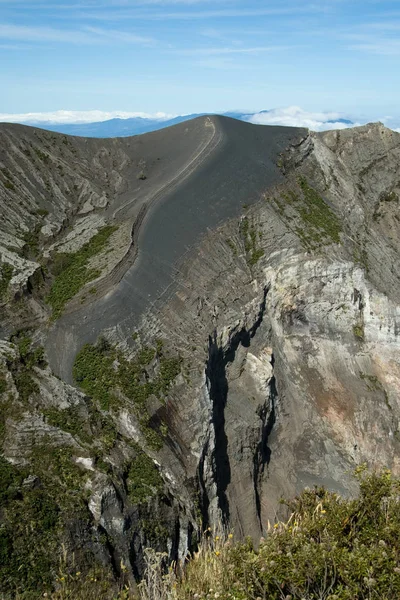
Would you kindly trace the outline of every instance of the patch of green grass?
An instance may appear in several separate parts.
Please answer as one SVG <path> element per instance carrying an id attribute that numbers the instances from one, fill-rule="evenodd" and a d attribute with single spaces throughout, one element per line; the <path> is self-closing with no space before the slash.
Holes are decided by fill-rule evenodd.
<path id="1" fill-rule="evenodd" d="M 89 269 L 87 265 L 91 257 L 95 256 L 102 251 L 107 244 L 110 237 L 117 229 L 117 226 L 108 226 L 104 227 L 85 244 L 81 249 L 74 253 L 56 254 L 52 271 L 56 278 L 46 299 L 53 309 L 52 318 L 55 319 L 60 317 L 68 301 L 74 297 L 85 284 L 91 281 L 100 275 L 99 271 L 95 269 Z"/>
<path id="2" fill-rule="evenodd" d="M 12 180 L 12 177 L 10 171 L 6 168 L 1 168 L 0 171 L 2 174 L 4 178 L 3 184 L 5 188 L 11 191 L 15 191 L 17 189 L 16 188 Z"/>
<path id="3" fill-rule="evenodd" d="M 43 414 L 49 424 L 71 434 L 84 442 L 90 442 L 92 439 L 90 434 L 90 430 L 88 431 L 87 415 L 83 413 L 78 406 L 71 406 L 65 409 L 58 409 L 53 407 L 48 409 L 43 410 Z"/>
<path id="4" fill-rule="evenodd" d="M 339 219 L 332 210 L 315 189 L 310 186 L 305 177 L 299 177 L 297 181 L 298 188 L 282 192 L 279 197 L 268 198 L 268 201 L 274 204 L 278 213 L 289 226 L 292 230 L 291 221 L 296 220 L 298 224 L 293 228 L 299 238 L 304 248 L 314 250 L 332 243 L 340 243 L 341 225 Z"/>
<path id="5" fill-rule="evenodd" d="M 136 445 L 136 455 L 129 467 L 126 482 L 128 495 L 133 504 L 139 504 L 143 503 L 152 497 L 162 492 L 163 488 L 163 481 L 157 467 L 152 459 Z"/>
<path id="6" fill-rule="evenodd" d="M 49 490 L 59 506 L 63 509 L 65 517 L 79 509 L 85 511 L 86 505 L 86 496 L 83 484 L 87 477 L 85 470 L 73 461 L 74 451 L 71 447 L 63 446 L 56 446 L 50 438 L 42 438 L 40 442 L 33 447 L 30 458 L 31 465 L 31 469 L 35 474 L 39 476 L 45 487 Z"/>
<path id="7" fill-rule="evenodd" d="M 232 239 L 228 238 L 224 241 L 226 241 L 226 243 L 232 252 L 234 256 L 237 256 L 237 249 Z"/>
<path id="8" fill-rule="evenodd" d="M 39 393 L 39 387 L 33 377 L 33 367 L 37 366 L 41 368 L 45 368 L 47 364 L 44 357 L 44 349 L 42 346 L 32 347 L 32 340 L 24 331 L 11 336 L 10 341 L 15 345 L 16 353 L 15 358 L 11 356 L 7 358 L 7 367 L 12 374 L 15 385 L 18 391 L 20 400 L 26 403 L 33 394 Z"/>
<path id="9" fill-rule="evenodd" d="M 299 214 L 303 222 L 307 229 L 320 233 L 320 237 L 326 242 L 331 243 L 340 243 L 341 224 L 339 220 L 333 212 L 316 191 L 308 183 L 304 177 L 299 177 L 299 184 L 303 194 L 304 203 L 299 208 Z"/>
<path id="10" fill-rule="evenodd" d="M 40 594 L 39 590 L 50 589 L 57 560 L 55 553 L 57 533 L 57 527 L 59 520 L 59 508 L 51 495 L 41 486 L 26 487 L 22 485 L 23 479 L 28 473 L 8 463 L 0 454 L 0 479 L 2 483 L 0 490 L 0 512 L 1 516 L 0 535 L 0 588 L 2 592 L 12 594 L 11 599 L 17 591 L 26 594 L 26 598 L 37 598 Z"/>
<path id="11" fill-rule="evenodd" d="M 73 369 L 73 375 L 75 380 L 86 393 L 97 402 L 101 410 L 119 409 L 123 401 L 118 395 L 119 390 L 130 402 L 130 406 L 135 410 L 147 441 L 152 448 L 159 449 L 162 445 L 161 435 L 150 426 L 150 418 L 147 411 L 147 399 L 153 394 L 162 399 L 181 370 L 181 359 L 177 357 L 169 357 L 164 355 L 162 344 L 158 344 L 156 348 L 143 347 L 133 360 L 127 360 L 123 353 L 114 347 L 104 338 L 100 338 L 96 345 L 86 344 L 77 355 Z M 149 369 L 155 358 L 157 362 Z"/>
<path id="12" fill-rule="evenodd" d="M 11 280 L 14 272 L 14 268 L 11 264 L 4 262 L 6 263 L 2 263 L 0 270 L 1 279 L 0 280 L 0 301 L 6 296 L 9 286 Z"/>
<path id="13" fill-rule="evenodd" d="M 248 217 L 244 217 L 241 221 L 240 226 L 240 231 L 244 244 L 246 255 L 247 262 L 250 267 L 255 266 L 258 261 L 264 254 L 264 250 L 258 246 L 257 231 L 255 224 L 250 222 Z M 258 238 L 261 239 L 260 235 L 258 235 Z"/>
<path id="14" fill-rule="evenodd" d="M 35 258 L 39 256 L 40 250 L 40 232 L 42 225 L 41 223 L 37 223 L 33 228 L 28 231 L 23 233 L 24 245 L 22 249 L 22 256 L 26 258 Z"/>
<path id="15" fill-rule="evenodd" d="M 39 159 L 46 163 L 48 162 L 49 158 L 49 156 L 38 148 L 34 146 L 32 148 Z"/>

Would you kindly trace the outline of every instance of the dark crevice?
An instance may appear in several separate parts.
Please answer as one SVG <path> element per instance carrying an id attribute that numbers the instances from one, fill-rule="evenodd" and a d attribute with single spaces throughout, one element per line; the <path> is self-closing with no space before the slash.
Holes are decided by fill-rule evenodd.
<path id="1" fill-rule="evenodd" d="M 228 348 L 224 349 L 218 346 L 217 331 L 209 339 L 209 356 L 206 367 L 206 375 L 209 394 L 212 404 L 212 420 L 215 438 L 215 447 L 212 458 L 214 477 L 217 489 L 218 505 L 221 511 L 222 523 L 228 525 L 230 515 L 229 502 L 227 498 L 226 491 L 231 479 L 231 474 L 228 450 L 228 440 L 225 429 L 225 410 L 228 394 L 228 382 L 226 372 L 227 365 L 234 361 L 239 346 L 249 347 L 252 339 L 257 332 L 263 321 L 266 308 L 266 301 L 269 287 L 265 287 L 263 297 L 257 319 L 249 330 L 243 328 L 232 336 Z M 202 506 L 203 520 L 208 507 Z"/>
<path id="2" fill-rule="evenodd" d="M 205 459 L 207 455 L 209 446 L 209 441 L 208 439 L 203 448 L 201 457 L 199 462 L 198 471 L 199 497 L 199 506 L 202 518 L 202 525 L 204 529 L 207 529 L 209 525 L 209 499 L 207 491 L 207 487 L 205 482 L 204 471 L 204 465 Z"/>
<path id="3" fill-rule="evenodd" d="M 177 563 L 179 559 L 179 545 L 180 541 L 181 533 L 180 521 L 179 516 L 175 516 L 174 533 L 171 539 L 171 549 L 169 555 L 169 561 L 172 562 Z"/>
<path id="4" fill-rule="evenodd" d="M 276 422 L 276 403 L 278 396 L 275 376 L 272 376 L 269 385 L 269 398 L 270 402 L 269 406 L 264 406 L 260 412 L 259 416 L 263 423 L 262 427 L 261 438 L 254 455 L 254 482 L 255 498 L 257 514 L 260 524 L 262 528 L 261 515 L 261 509 L 260 486 L 265 467 L 269 465 L 271 458 L 271 449 L 269 445 L 269 439 Z M 271 360 L 272 368 L 274 365 L 274 355 L 272 355 Z"/>

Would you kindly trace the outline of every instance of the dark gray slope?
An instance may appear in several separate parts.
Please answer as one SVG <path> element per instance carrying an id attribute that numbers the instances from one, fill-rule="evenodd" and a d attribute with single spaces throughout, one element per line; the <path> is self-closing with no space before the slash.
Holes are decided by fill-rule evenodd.
<path id="1" fill-rule="evenodd" d="M 301 129 L 280 127 L 260 127 L 221 117 L 213 117 L 212 121 L 220 142 L 191 175 L 151 207 L 142 225 L 138 240 L 139 252 L 135 262 L 116 287 L 104 297 L 90 306 L 64 316 L 58 321 L 49 337 L 48 348 L 53 368 L 58 375 L 67 380 L 71 381 L 71 370 L 75 354 L 84 343 L 94 341 L 103 329 L 118 325 L 128 337 L 141 315 L 157 302 L 167 290 L 172 290 L 176 264 L 207 230 L 240 213 L 244 204 L 255 203 L 264 190 L 280 181 L 282 176 L 276 165 L 277 156 L 291 141 L 304 135 L 306 131 Z M 174 128 L 164 131 L 167 136 Z"/>

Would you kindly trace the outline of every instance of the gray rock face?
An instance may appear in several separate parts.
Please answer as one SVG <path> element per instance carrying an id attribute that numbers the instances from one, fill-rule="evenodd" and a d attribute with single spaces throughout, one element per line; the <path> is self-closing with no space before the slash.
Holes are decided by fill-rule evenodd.
<path id="1" fill-rule="evenodd" d="M 53 369 L 71 382 L 71 362 L 82 344 L 103 334 L 131 360 L 142 347 L 155 347 L 163 339 L 170 354 L 182 356 L 181 373 L 174 377 L 161 401 L 154 392 L 145 401 L 152 425 L 165 424 L 164 445 L 155 449 L 148 446 L 140 417 L 120 390 L 121 405 L 100 411 L 117 431 L 114 446 L 103 453 L 106 470 L 92 451 L 104 442 L 85 443 L 78 435 L 49 424 L 45 410 L 78 407 L 90 421 L 90 402 L 78 389 L 55 377 L 50 369 L 34 371 L 41 391 L 32 397 L 21 418 L 8 420 L 3 452 L 9 461 L 18 462 L 18 448 L 44 436 L 59 436 L 57 444 L 72 446 L 75 461 L 85 474 L 91 529 L 108 538 L 105 550 L 92 543 L 92 551 L 105 562 L 129 564 L 131 575 L 140 575 L 145 545 L 167 551 L 172 559 L 185 554 L 201 528 L 220 523 L 256 540 L 279 512 L 279 497 L 292 495 L 307 486 L 322 484 L 347 495 L 355 492 L 351 470 L 364 461 L 372 468 L 387 466 L 400 475 L 400 283 L 399 256 L 400 136 L 377 123 L 352 130 L 316 134 L 298 130 L 286 135 L 274 133 L 262 164 L 263 133 L 249 135 L 214 122 L 218 141 L 200 121 L 194 126 L 196 144 L 185 139 L 186 125 L 174 134 L 192 154 L 171 158 L 167 183 L 155 161 L 153 190 L 156 200 L 142 190 L 143 180 L 129 179 L 130 144 L 140 147 L 141 139 L 119 141 L 70 141 L 106 179 L 80 185 L 86 192 L 79 202 L 63 198 L 47 219 L 61 224 L 66 214 L 76 215 L 75 233 L 53 238 L 51 244 L 79 244 L 79 226 L 87 238 L 91 222 L 95 231 L 100 222 L 131 222 L 144 202 L 152 209 L 139 236 L 132 235 L 132 262 L 125 258 L 118 277 L 111 277 L 88 307 L 71 303 L 68 314 L 53 326 L 41 325 L 36 335 L 45 343 Z M 160 234 L 155 252 L 176 250 L 163 275 L 151 258 L 148 233 L 159 217 L 182 206 L 182 198 L 198 198 L 213 183 L 215 207 L 223 204 L 234 189 L 225 182 L 232 157 L 243 156 L 234 146 L 249 139 L 256 150 L 246 164 L 245 187 L 234 181 L 241 204 L 248 186 L 249 206 L 230 205 L 229 212 L 196 231 L 196 242 L 182 250 Z M 127 472 L 140 446 L 161 477 L 162 493 L 155 493 L 142 503 L 129 498 Z M 15 179 L 37 186 L 44 173 L 28 176 L 17 131 L 5 132 L 11 149 L 2 160 Z M 136 309 L 144 287 L 135 288 L 143 269 L 153 282 Z M 4 359 L 2 368 L 18 403 L 10 360 Z M 157 356 L 144 373 L 151 382 L 161 368 Z M 113 181 L 107 207 L 102 204 L 105 181 Z M 193 206 L 193 218 L 187 213 L 175 233 L 198 217 Z M 157 151 L 167 147 L 166 138 L 153 138 Z M 174 169 L 185 171 L 183 180 L 174 179 Z M 7 224 L 14 228 L 14 211 L 9 212 Z M 15 350 L 2 341 L 4 356 Z M 200 187 L 199 173 L 211 178 Z M 95 217 L 85 215 L 90 201 Z M 196 162 L 206 146 L 208 154 Z M 40 311 L 47 308 L 39 297 Z"/>

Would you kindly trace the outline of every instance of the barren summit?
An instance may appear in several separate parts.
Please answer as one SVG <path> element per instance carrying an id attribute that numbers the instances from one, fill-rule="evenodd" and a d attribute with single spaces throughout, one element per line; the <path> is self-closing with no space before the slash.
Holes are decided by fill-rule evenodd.
<path id="1" fill-rule="evenodd" d="M 15 125 L 0 125 L 1 387 L 0 438 L 5 469 L 26 505 L 38 493 L 44 506 L 51 500 L 53 519 L 32 567 L 29 585 L 50 585 L 61 543 L 77 556 L 82 573 L 97 563 L 113 577 L 141 577 L 144 548 L 150 546 L 177 559 L 193 548 L 204 527 L 221 523 L 257 540 L 279 509 L 278 498 L 318 483 L 350 496 L 356 490 L 349 474 L 356 464 L 386 465 L 399 474 L 400 364 L 399 174 L 400 136 L 379 124 L 319 134 L 302 129 L 256 126 L 222 117 L 201 117 L 164 130 L 130 138 L 101 140 L 71 137 Z M 4 511 L 3 529 L 23 538 L 10 502 Z"/>

